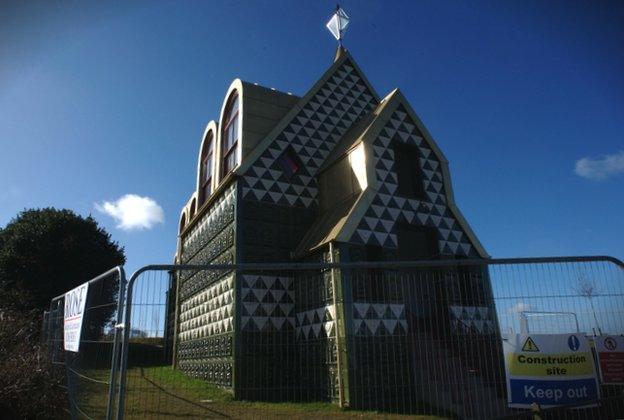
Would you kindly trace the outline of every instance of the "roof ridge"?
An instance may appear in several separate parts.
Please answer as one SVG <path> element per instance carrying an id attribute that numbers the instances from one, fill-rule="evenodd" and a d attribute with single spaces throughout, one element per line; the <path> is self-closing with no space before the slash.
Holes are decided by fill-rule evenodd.
<path id="1" fill-rule="evenodd" d="M 257 87 L 255 88 L 260 88 L 279 94 L 281 94 L 300 98 L 299 96 L 294 94 L 291 92 L 287 92 L 271 87 L 266 86 L 258 83 L 256 82 L 252 82 L 238 78 L 242 84 Z"/>

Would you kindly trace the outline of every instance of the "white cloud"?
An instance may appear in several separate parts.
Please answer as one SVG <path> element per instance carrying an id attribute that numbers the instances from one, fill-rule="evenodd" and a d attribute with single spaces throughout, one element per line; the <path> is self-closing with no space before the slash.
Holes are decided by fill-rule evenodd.
<path id="1" fill-rule="evenodd" d="M 527 311 L 531 311 L 532 307 L 531 305 L 523 302 L 519 302 L 511 308 L 509 310 L 510 313 L 519 313 Z"/>
<path id="2" fill-rule="evenodd" d="M 127 194 L 113 202 L 106 201 L 101 204 L 95 203 L 95 209 L 114 218 L 118 223 L 117 227 L 125 231 L 136 230 L 150 229 L 155 225 L 159 223 L 164 223 L 164 211 L 156 201 L 149 197 L 143 197 L 133 194 Z"/>
<path id="3" fill-rule="evenodd" d="M 624 173 L 624 150 L 611 155 L 606 155 L 601 158 L 594 159 L 586 157 L 577 161 L 575 165 L 575 173 L 580 176 L 592 180 L 603 180 L 616 175 Z"/>

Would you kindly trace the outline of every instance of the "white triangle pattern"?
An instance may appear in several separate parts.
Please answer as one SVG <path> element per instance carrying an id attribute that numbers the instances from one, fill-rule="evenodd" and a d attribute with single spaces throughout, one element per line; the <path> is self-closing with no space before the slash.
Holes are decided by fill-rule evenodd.
<path id="1" fill-rule="evenodd" d="M 217 282 L 203 291 L 182 302 L 180 309 L 179 337 L 181 342 L 198 339 L 233 331 L 233 316 L 234 276 L 229 276 Z"/>
<path id="2" fill-rule="evenodd" d="M 245 199 L 266 201 L 271 203 L 308 208 L 317 204 L 317 194 L 318 190 L 315 175 L 341 137 L 351 125 L 376 106 L 377 102 L 360 75 L 347 60 L 308 101 L 272 143 L 244 174 L 242 184 L 242 194 Z M 303 164 L 298 173 L 289 178 L 285 175 L 278 160 L 290 145 Z"/>
<path id="3" fill-rule="evenodd" d="M 242 306 L 241 325 L 242 331 L 265 331 L 269 329 L 273 331 L 280 331 L 295 328 L 293 277 L 261 275 L 245 274 L 242 276 L 241 299 Z"/>
<path id="4" fill-rule="evenodd" d="M 183 255 L 193 255 L 218 233 L 222 231 L 226 224 L 233 220 L 233 208 L 236 197 L 235 185 L 232 185 L 212 206 L 206 216 L 202 217 L 201 221 L 193 227 L 189 233 L 184 236 L 183 243 Z"/>
<path id="5" fill-rule="evenodd" d="M 401 105 L 392 115 L 390 119 L 373 143 L 373 157 L 375 164 L 376 177 L 381 183 L 380 189 L 372 204 L 359 222 L 350 242 L 394 248 L 398 247 L 396 227 L 396 223 L 400 222 L 437 228 L 438 232 L 439 254 L 447 255 L 476 256 L 476 252 L 451 211 L 446 204 L 446 200 L 442 167 L 431 147 L 421 136 L 415 124 Z M 416 145 L 421 155 L 419 159 L 427 200 L 406 199 L 395 195 L 397 190 L 397 177 L 394 165 L 393 139 Z"/>
<path id="6" fill-rule="evenodd" d="M 493 309 L 483 306 L 467 306 L 451 305 L 449 307 L 452 329 L 455 334 L 466 335 L 484 335 L 495 334 L 498 329 L 493 316 Z"/>
<path id="7" fill-rule="evenodd" d="M 364 302 L 352 302 L 353 312 L 352 325 L 354 334 L 360 336 L 390 335 L 407 333 L 407 322 L 405 316 L 405 304 L 399 304 L 374 303 Z"/>
<path id="8" fill-rule="evenodd" d="M 296 313 L 296 322 L 295 329 L 297 339 L 304 340 L 310 340 L 335 336 L 335 318 L 336 312 L 334 304 L 320 307 Z"/>

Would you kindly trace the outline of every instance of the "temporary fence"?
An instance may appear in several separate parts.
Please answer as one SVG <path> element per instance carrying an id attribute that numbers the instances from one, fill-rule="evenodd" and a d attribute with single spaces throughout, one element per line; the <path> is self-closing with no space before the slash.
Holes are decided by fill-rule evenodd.
<path id="1" fill-rule="evenodd" d="M 600 385 L 596 398 L 554 409 L 509 407 L 503 343 L 520 334 L 571 334 L 594 342 L 599 337 L 624 335 L 624 264 L 611 257 L 546 258 L 357 263 L 254 264 L 193 266 L 159 265 L 143 267 L 128 280 L 125 299 L 123 287 L 116 289 L 115 299 L 91 298 L 91 285 L 87 305 L 92 321 L 86 319 L 79 353 L 56 351 L 68 368 L 68 388 L 74 415 L 91 418 L 260 417 L 288 416 L 303 417 L 328 416 L 342 416 L 344 408 L 365 416 L 370 412 L 393 414 L 423 414 L 447 418 L 617 418 L 624 414 L 623 385 Z M 61 349 L 62 335 L 61 298 L 53 302 L 47 320 L 49 337 Z M 102 275 L 92 283 L 111 284 Z M 93 316 L 107 310 L 108 317 Z M 126 282 L 117 274 L 117 285 Z"/>
<path id="2" fill-rule="evenodd" d="M 116 267 L 89 281 L 84 310 L 80 338 L 77 351 L 66 351 L 64 344 L 64 326 L 66 310 L 65 294 L 58 296 L 51 301 L 50 309 L 44 317 L 43 335 L 47 339 L 50 358 L 54 369 L 64 369 L 66 374 L 66 385 L 69 404 L 68 411 L 71 418 L 112 418 L 116 407 L 115 400 L 117 387 L 110 384 L 116 384 L 119 362 L 121 332 L 119 328 L 121 319 L 126 285 L 123 268 Z"/>

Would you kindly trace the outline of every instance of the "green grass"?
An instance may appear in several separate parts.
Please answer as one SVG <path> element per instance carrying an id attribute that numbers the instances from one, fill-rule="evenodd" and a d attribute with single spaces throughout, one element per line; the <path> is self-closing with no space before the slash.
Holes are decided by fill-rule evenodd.
<path id="1" fill-rule="evenodd" d="M 350 419 L 354 418 L 375 419 L 403 419 L 410 418 L 424 420 L 441 418 L 433 416 L 405 416 L 366 411 L 344 410 L 333 404 L 321 402 L 299 403 L 286 402 L 280 403 L 241 401 L 234 400 L 231 393 L 202 380 L 191 378 L 178 371 L 166 366 L 128 369 L 127 377 L 126 408 L 126 419 L 170 418 L 233 418 L 237 419 L 260 418 L 289 418 L 304 419 L 327 418 Z M 94 418 L 101 418 L 105 416 L 107 392 L 106 386 L 93 383 L 84 387 L 85 392 L 78 399 L 84 411 Z M 109 371 L 89 371 L 88 376 L 98 379 L 106 379 Z"/>
<path id="2" fill-rule="evenodd" d="M 160 366 L 162 367 L 139 368 L 146 379 L 154 382 L 155 384 L 171 390 L 187 390 L 184 395 L 188 398 L 194 397 L 197 401 L 204 400 L 209 400 L 213 402 L 229 402 L 234 400 L 232 394 L 217 387 L 203 380 L 192 378 L 184 374 L 180 371 L 174 369 L 169 366 Z"/>

